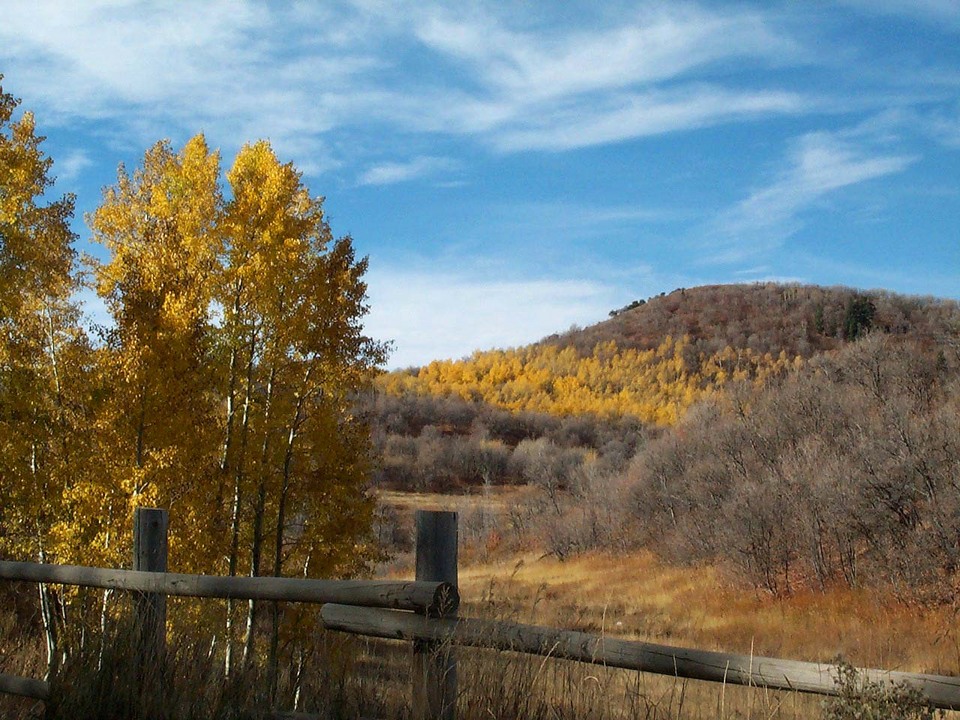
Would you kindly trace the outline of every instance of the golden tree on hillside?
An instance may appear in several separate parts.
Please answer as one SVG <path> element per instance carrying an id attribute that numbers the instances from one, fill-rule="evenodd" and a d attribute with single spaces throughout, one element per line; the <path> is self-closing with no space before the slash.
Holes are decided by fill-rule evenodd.
<path id="1" fill-rule="evenodd" d="M 748 349 L 734 351 L 729 348 L 710 355 L 694 352 L 690 339 L 685 336 L 675 339 L 668 334 L 655 349 L 620 348 L 614 341 L 599 342 L 588 354 L 578 351 L 576 347 L 541 344 L 514 349 L 480 352 L 460 361 L 434 361 L 415 372 L 395 372 L 383 377 L 379 383 L 388 392 L 395 394 L 451 395 L 467 400 L 479 400 L 517 411 L 543 412 L 564 416 L 587 414 L 609 417 L 635 417 L 650 424 L 671 426 L 697 401 L 711 395 L 731 380 L 747 380 L 761 384 L 767 379 L 798 368 L 802 361 L 783 352 L 776 358 Z"/>

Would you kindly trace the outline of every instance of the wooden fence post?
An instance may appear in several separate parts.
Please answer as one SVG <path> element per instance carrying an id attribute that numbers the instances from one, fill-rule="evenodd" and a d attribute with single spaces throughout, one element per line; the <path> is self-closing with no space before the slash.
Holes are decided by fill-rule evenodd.
<path id="1" fill-rule="evenodd" d="M 413 717 L 417 720 L 454 720 L 456 713 L 457 681 L 457 663 L 451 644 L 417 639 L 414 643 L 413 678 Z M 416 511 L 416 581 L 446 582 L 456 587 L 458 583 L 458 541 L 456 512 Z M 456 610 L 445 612 L 444 617 L 456 617 Z"/>
<path id="2" fill-rule="evenodd" d="M 165 509 L 147 508 L 136 508 L 134 516 L 133 570 L 165 573 L 167 569 L 168 553 L 168 513 Z M 134 624 L 138 658 L 142 664 L 157 662 L 165 653 L 166 609 L 166 596 L 160 593 L 141 593 L 135 599 Z"/>

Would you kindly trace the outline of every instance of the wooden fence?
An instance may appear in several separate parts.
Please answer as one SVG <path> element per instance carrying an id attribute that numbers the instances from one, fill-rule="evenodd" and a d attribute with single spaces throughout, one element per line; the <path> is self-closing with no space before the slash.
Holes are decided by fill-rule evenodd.
<path id="1" fill-rule="evenodd" d="M 336 581 L 279 578 L 215 577 L 166 573 L 166 512 L 140 508 L 135 518 L 134 571 L 0 561 L 0 579 L 66 584 L 140 592 L 135 610 L 144 642 L 163 643 L 166 595 L 320 603 L 322 623 L 328 629 L 366 636 L 413 641 L 413 717 L 450 720 L 456 716 L 457 670 L 454 646 L 460 645 L 503 650 L 685 678 L 835 696 L 838 668 L 834 665 L 682 648 L 580 632 L 458 617 L 457 564 L 457 515 L 451 512 L 417 511 L 416 578 L 412 582 Z M 916 687 L 934 707 L 960 710 L 960 678 L 860 668 L 861 676 L 872 681 L 903 683 Z M 47 682 L 0 674 L 0 691 L 43 700 L 50 696 Z"/>

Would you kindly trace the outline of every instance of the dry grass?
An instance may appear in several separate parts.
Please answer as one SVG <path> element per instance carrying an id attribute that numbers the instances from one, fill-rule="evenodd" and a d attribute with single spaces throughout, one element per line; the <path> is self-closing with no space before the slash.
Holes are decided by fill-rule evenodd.
<path id="1" fill-rule="evenodd" d="M 682 646 L 811 661 L 831 661 L 841 656 L 856 666 L 960 676 L 960 637 L 953 608 L 928 608 L 906 605 L 876 592 L 836 588 L 823 592 L 807 590 L 779 599 L 737 583 L 719 567 L 676 567 L 660 561 L 648 551 L 619 554 L 595 553 L 561 561 L 538 550 L 513 552 L 476 546 L 482 539 L 471 532 L 471 517 L 478 512 L 490 512 L 497 522 L 505 522 L 512 504 L 524 500 L 523 489 L 503 488 L 491 497 L 393 493 L 382 499 L 410 517 L 420 507 L 461 512 L 461 553 L 460 580 L 463 615 L 493 617 Z M 588 668 L 582 676 L 605 679 L 624 698 L 628 684 L 654 709 L 646 714 L 635 712 L 629 717 L 718 718 L 757 717 L 819 717 L 820 698 L 642 675 L 629 680 L 630 673 L 610 670 L 608 677 Z M 385 572 L 397 578 L 412 576 L 412 556 L 397 557 Z"/>
<path id="2" fill-rule="evenodd" d="M 480 489 L 474 493 L 457 495 L 441 493 L 395 491 L 389 490 L 378 490 L 376 494 L 378 502 L 412 513 L 416 510 L 433 510 L 467 512 L 483 509 L 497 513 L 504 513 L 515 503 L 532 495 L 536 490 L 528 486 L 494 486 L 484 492 Z"/>
<path id="3" fill-rule="evenodd" d="M 796 720 L 820 717 L 820 698 L 793 693 L 767 692 L 761 689 L 718 685 L 576 663 L 503 653 L 481 653 L 461 652 L 461 685 L 469 702 L 460 704 L 474 711 L 468 717 L 524 718 L 529 717 L 649 720 L 731 720 L 735 718 L 778 718 L 782 720 Z"/>
<path id="4" fill-rule="evenodd" d="M 593 554 L 563 561 L 534 552 L 477 562 L 463 562 L 460 569 L 461 615 L 495 617 L 682 646 L 811 661 L 831 661 L 841 656 L 855 665 L 960 676 L 960 638 L 953 609 L 912 607 L 875 593 L 838 588 L 827 592 L 806 591 L 781 600 L 735 584 L 716 567 L 678 567 L 667 565 L 646 551 L 620 556 Z M 607 706 L 600 717 L 697 718 L 814 718 L 820 716 L 820 697 L 674 679 L 601 668 L 568 669 L 538 690 L 546 697 L 554 696 L 569 704 L 587 697 L 578 683 L 589 683 L 592 692 L 600 688 Z M 408 565 L 394 571 L 405 577 L 413 571 Z M 568 707 L 573 716 L 583 715 L 585 708 Z"/>
<path id="5" fill-rule="evenodd" d="M 460 650 L 459 717 L 463 720 L 529 718 L 535 720 L 606 720 L 633 719 L 775 717 L 790 720 L 817 716 L 820 707 L 817 699 L 685 681 L 500 651 Z M 146 697 L 140 694 L 131 659 L 132 649 L 120 625 L 108 641 L 104 669 L 96 670 L 98 642 L 90 642 L 90 653 L 80 653 L 55 686 L 55 701 L 47 709 L 46 718 L 157 718 L 175 720 L 202 718 L 253 718 L 270 706 L 262 664 L 256 665 L 234 682 L 224 681 L 220 654 L 210 655 L 210 637 L 201 641 L 196 633 L 171 631 L 169 662 L 148 679 Z M 307 680 L 300 708 L 323 717 L 410 717 L 410 643 L 367 641 L 340 634 L 312 632 L 309 636 L 313 649 L 306 671 Z M 474 598 L 474 583 L 480 602 L 468 603 L 465 613 L 515 619 L 521 606 L 535 607 L 536 620 L 560 626 L 571 626 L 548 601 L 534 602 L 537 589 L 527 583 L 550 582 L 544 573 L 558 571 L 551 561 L 528 564 L 539 571 L 525 576 L 523 567 L 507 579 L 517 598 L 514 602 L 485 600 L 480 589 L 491 585 L 479 566 L 464 571 L 464 594 Z M 43 706 L 7 699 L 0 701 L 0 718 L 41 717 Z M 280 706 L 289 710 L 289 667 L 279 693 L 288 699 Z M 36 660 L 38 648 L 24 647 L 25 654 Z M 588 623 L 589 607 L 583 608 L 581 622 Z M 574 594 L 575 584 L 564 591 Z"/>
<path id="6" fill-rule="evenodd" d="M 527 620 L 549 625 L 561 623 L 580 629 L 671 644 L 824 662 L 841 655 L 859 666 L 869 665 L 892 669 L 952 675 L 960 674 L 960 635 L 955 627 L 955 612 L 948 608 L 922 608 L 903 605 L 891 597 L 882 597 L 873 592 L 837 588 L 826 592 L 805 591 L 780 600 L 729 583 L 714 567 L 682 568 L 667 566 L 646 551 L 623 556 L 592 554 L 563 562 L 533 554 L 462 567 L 459 579 L 467 613 L 478 600 L 527 614 Z"/>

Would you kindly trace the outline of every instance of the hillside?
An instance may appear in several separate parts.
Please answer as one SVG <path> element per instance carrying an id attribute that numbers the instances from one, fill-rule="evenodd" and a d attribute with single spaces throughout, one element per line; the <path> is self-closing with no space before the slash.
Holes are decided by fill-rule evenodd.
<path id="1" fill-rule="evenodd" d="M 562 560 L 590 551 L 618 552 L 643 547 L 673 562 L 716 563 L 772 595 L 788 595 L 804 588 L 885 588 L 904 598 L 925 603 L 960 603 L 960 501 L 956 481 L 960 458 L 960 311 L 956 302 L 845 290 L 766 285 L 685 290 L 652 299 L 591 328 L 552 337 L 525 348 L 480 353 L 459 362 L 433 363 L 413 373 L 394 373 L 381 381 L 387 390 L 371 407 L 383 487 L 445 491 L 501 484 L 527 485 L 495 528 L 481 514 L 465 528 L 481 547 L 540 548 Z M 619 413 L 623 407 L 638 407 L 644 414 Z"/>
<path id="2" fill-rule="evenodd" d="M 793 285 L 757 284 L 680 289 L 611 312 L 612 318 L 592 326 L 549 337 L 524 348 L 482 351 L 459 361 L 436 361 L 419 369 L 390 373 L 379 381 L 384 391 L 396 395 L 441 395 L 488 403 L 511 410 L 567 415 L 591 414 L 606 417 L 634 417 L 655 426 L 673 426 L 693 404 L 714 394 L 733 381 L 749 381 L 759 386 L 799 368 L 805 361 L 872 332 L 897 335 L 929 347 L 959 333 L 960 307 L 953 301 L 902 296 L 882 291 L 859 292 L 851 289 Z"/>
<path id="3" fill-rule="evenodd" d="M 889 334 L 907 335 L 928 342 L 960 329 L 960 307 L 955 301 L 902 295 L 880 290 L 862 291 L 841 287 L 766 283 L 741 285 L 714 285 L 678 290 L 634 302 L 622 309 L 611 311 L 611 318 L 586 328 L 550 336 L 541 341 L 539 345 L 573 346 L 582 354 L 587 354 L 599 343 L 613 342 L 621 349 L 654 350 L 666 336 L 688 337 L 695 351 L 713 355 L 727 347 L 777 355 L 782 351 L 791 356 L 810 357 L 816 353 L 832 350 L 872 329 Z"/>
<path id="4" fill-rule="evenodd" d="M 960 465 L 960 347 L 956 342 L 924 347 L 918 339 L 873 333 L 834 352 L 813 357 L 801 371 L 768 388 L 738 388 L 694 409 L 678 425 L 636 453 L 622 482 L 630 488 L 632 521 L 641 543 L 656 544 L 665 555 L 685 561 L 725 560 L 772 593 L 789 593 L 795 585 L 891 585 L 901 592 L 954 602 L 960 597 L 960 499 L 957 489 L 957 469 Z"/>

